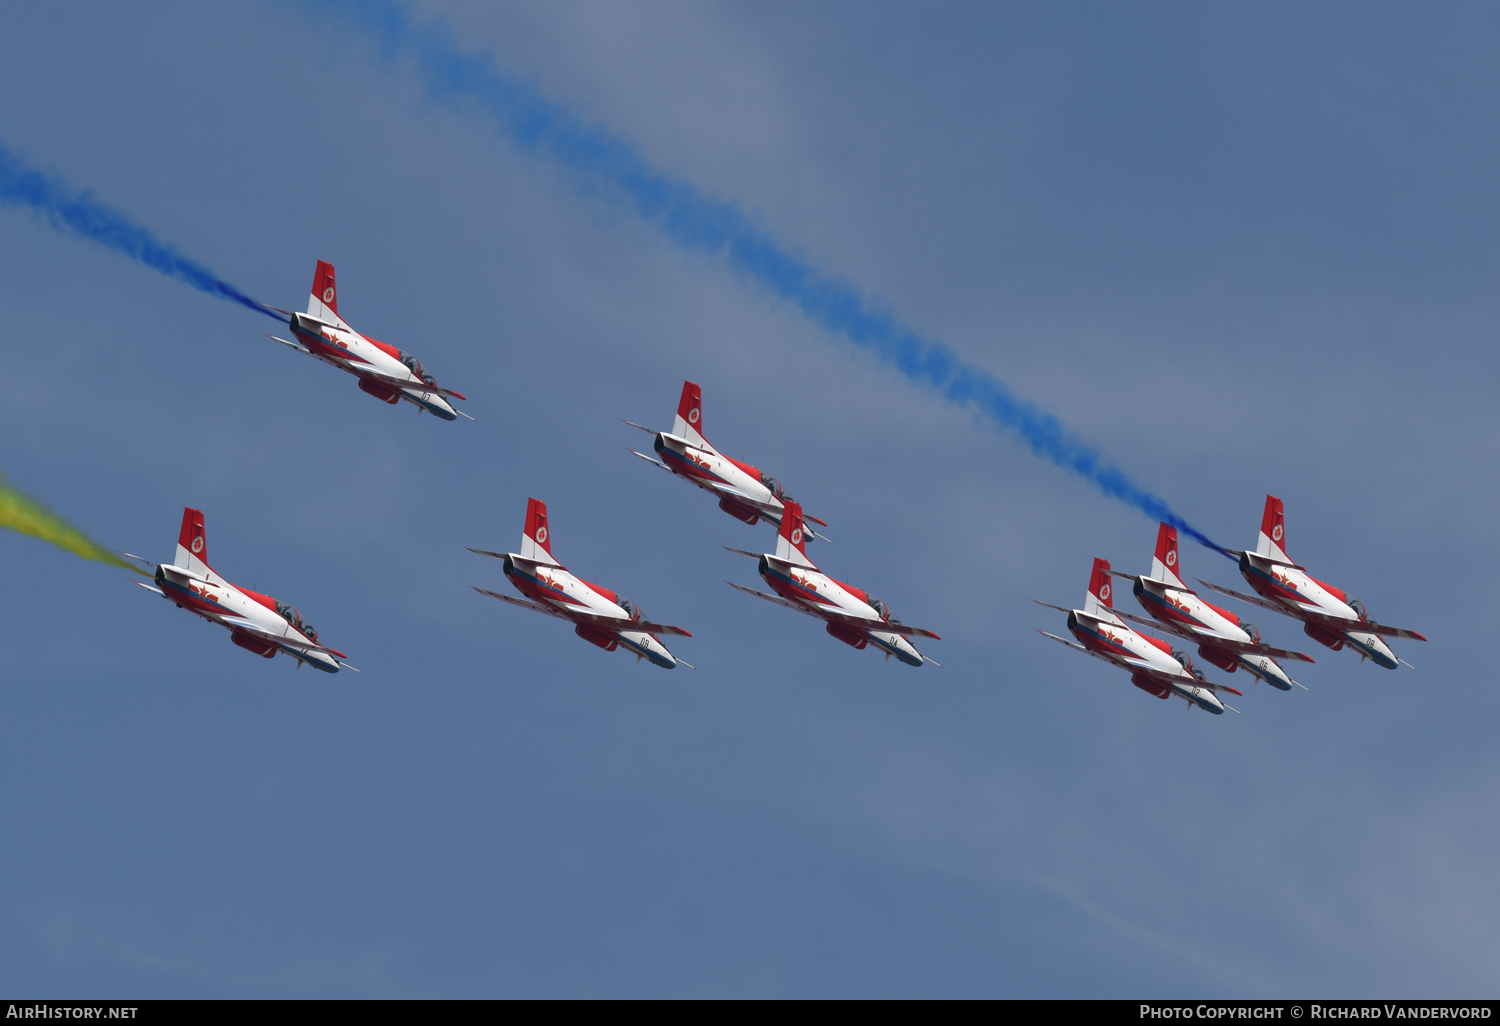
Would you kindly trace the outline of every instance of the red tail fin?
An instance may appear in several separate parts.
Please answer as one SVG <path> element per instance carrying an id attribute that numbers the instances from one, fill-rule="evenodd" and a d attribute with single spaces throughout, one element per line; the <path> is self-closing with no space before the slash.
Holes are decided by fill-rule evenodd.
<path id="1" fill-rule="evenodd" d="M 529 497 L 521 553 L 523 557 L 544 562 L 556 562 L 552 555 L 550 546 L 551 538 L 548 526 L 548 517 L 546 505 L 543 501 Z"/>
<path id="2" fill-rule="evenodd" d="M 187 569 L 193 570 L 195 561 L 207 569 L 206 535 L 202 510 L 185 507 L 181 526 L 174 565 Z"/>
<path id="3" fill-rule="evenodd" d="M 1177 586 L 1184 586 L 1180 576 L 1177 528 L 1165 523 L 1160 523 L 1157 544 L 1152 567 L 1152 578 Z"/>
<path id="4" fill-rule="evenodd" d="M 1268 495 L 1266 501 L 1257 549 L 1258 554 L 1287 560 L 1285 544 L 1285 528 L 1283 502 L 1280 498 Z"/>
<path id="5" fill-rule="evenodd" d="M 776 554 L 778 558 L 785 559 L 812 567 L 812 562 L 807 558 L 805 550 L 806 538 L 806 530 L 804 525 L 802 507 L 795 500 L 787 500 L 783 509 Z"/>
<path id="6" fill-rule="evenodd" d="M 325 261 L 318 260 L 311 293 L 337 316 L 337 294 L 335 284 L 335 273 L 333 265 Z"/>
<path id="7" fill-rule="evenodd" d="M 1108 572 L 1111 564 L 1106 560 L 1095 557 L 1089 588 L 1089 597 L 1095 600 L 1105 608 L 1112 608 L 1112 591 L 1111 578 Z"/>
<path id="8" fill-rule="evenodd" d="M 685 380 L 676 416 L 674 420 L 673 434 L 682 437 L 695 444 L 707 444 L 702 432 L 702 402 L 700 385 Z"/>

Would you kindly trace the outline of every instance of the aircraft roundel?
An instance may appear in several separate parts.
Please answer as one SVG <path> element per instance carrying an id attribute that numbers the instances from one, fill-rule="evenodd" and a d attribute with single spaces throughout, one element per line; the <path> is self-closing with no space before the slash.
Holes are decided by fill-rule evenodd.
<path id="1" fill-rule="evenodd" d="M 1283 535 L 1283 529 L 1282 525 L 1278 524 L 1273 527 L 1272 536 L 1273 540 L 1279 542 Z"/>
<path id="2" fill-rule="evenodd" d="M 700 419 L 700 409 L 696 408 L 691 409 L 688 415 L 688 419 L 689 423 L 694 424 L 698 423 Z"/>
<path id="3" fill-rule="evenodd" d="M 794 544 L 801 545 L 803 538 L 803 533 L 801 527 L 794 529 L 791 536 L 791 540 Z"/>
<path id="4" fill-rule="evenodd" d="M 1101 601 L 1108 601 L 1110 594 L 1110 585 L 1106 583 L 1099 588 L 1099 597 Z"/>
<path id="5" fill-rule="evenodd" d="M 198 554 L 202 552 L 204 547 L 204 540 L 201 536 L 193 538 L 191 545 L 191 550 L 194 554 Z"/>
<path id="6" fill-rule="evenodd" d="M 1170 567 L 1176 564 L 1177 555 L 1175 551 L 1169 551 L 1166 556 L 1165 561 L 1166 565 Z"/>
<path id="7" fill-rule="evenodd" d="M 540 544 L 545 544 L 548 534 L 546 526 L 539 526 L 536 531 L 536 541 Z"/>
<path id="8" fill-rule="evenodd" d="M 330 286 L 323 291 L 322 298 L 325 303 L 332 303 L 335 293 L 334 287 Z"/>

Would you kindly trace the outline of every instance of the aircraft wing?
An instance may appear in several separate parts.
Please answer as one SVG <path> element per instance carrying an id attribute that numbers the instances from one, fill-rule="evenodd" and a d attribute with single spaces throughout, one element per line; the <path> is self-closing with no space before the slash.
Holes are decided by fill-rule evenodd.
<path id="1" fill-rule="evenodd" d="M 848 628 L 860 631 L 876 631 L 907 636 L 919 636 L 941 640 L 939 635 L 928 630 L 876 619 L 874 620 L 851 616 L 842 615 L 829 610 L 828 619 Z"/>
<path id="2" fill-rule="evenodd" d="M 728 581 L 725 581 L 732 587 L 743 592 L 786 607 L 810 616 L 821 619 L 802 606 L 794 602 Z"/>
<path id="3" fill-rule="evenodd" d="M 578 622 L 609 632 L 637 631 L 655 634 L 658 633 L 691 638 L 691 633 L 682 628 L 649 621 L 587 613 L 580 611 L 566 618 Z"/>
<path id="4" fill-rule="evenodd" d="M 1361 632 L 1406 639 L 1426 641 L 1425 636 L 1413 631 L 1388 626 L 1371 621 L 1354 621 L 1338 618 L 1321 616 L 1311 613 L 1306 617 L 1310 622 L 1336 630 Z"/>
<path id="5" fill-rule="evenodd" d="M 1238 642 L 1206 632 L 1197 631 L 1186 625 L 1169 624 L 1121 610 L 1115 610 L 1117 615 L 1136 624 L 1171 634 L 1188 641 L 1237 653 L 1256 654 L 1307 662 L 1316 662 L 1304 653 L 1264 645 Z"/>
<path id="6" fill-rule="evenodd" d="M 339 657 L 341 653 L 310 641 L 272 632 L 245 618 L 239 617 L 219 617 L 217 622 L 235 631 L 245 633 L 280 646 L 285 646 L 305 651 L 312 651 Z"/>
<path id="7" fill-rule="evenodd" d="M 559 612 L 537 603 L 477 587 L 473 588 L 480 593 L 504 602 L 571 622 L 573 621 Z"/>
<path id="8" fill-rule="evenodd" d="M 1228 692 L 1243 697 L 1243 692 L 1233 687 L 1199 679 L 1187 680 L 1177 676 L 1168 676 L 1153 668 L 1143 665 L 1140 672 L 1153 679 L 1169 686 L 1176 685 L 1180 686 L 1189 685 L 1203 687 L 1215 692 Z"/>
<path id="9" fill-rule="evenodd" d="M 1258 596 L 1237 591 L 1227 588 L 1199 579 L 1200 583 L 1213 591 L 1233 597 L 1246 602 L 1260 606 L 1283 615 L 1294 615 L 1285 607 Z"/>
<path id="10" fill-rule="evenodd" d="M 440 395 L 445 398 L 451 397 L 465 399 L 462 395 L 451 390 L 434 385 L 430 385 L 423 381 L 414 381 L 400 378 L 369 369 L 360 368 L 353 371 L 360 376 L 371 379 L 386 387 Z"/>

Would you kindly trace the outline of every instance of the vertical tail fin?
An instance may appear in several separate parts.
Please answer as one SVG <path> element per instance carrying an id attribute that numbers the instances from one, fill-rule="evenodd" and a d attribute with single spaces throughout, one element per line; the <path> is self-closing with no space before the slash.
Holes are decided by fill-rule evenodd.
<path id="1" fill-rule="evenodd" d="M 701 390 L 699 385 L 685 380 L 673 428 L 672 433 L 687 440 L 696 447 L 713 448 L 702 434 L 702 409 Z"/>
<path id="2" fill-rule="evenodd" d="M 185 507 L 173 565 L 201 577 L 207 577 L 212 572 L 207 562 L 206 537 L 203 514 L 201 510 Z"/>
<path id="3" fill-rule="evenodd" d="M 1154 580 L 1161 581 L 1174 587 L 1187 588 L 1179 576 L 1180 567 L 1179 562 L 1178 540 L 1176 528 L 1166 523 L 1160 523 L 1157 543 L 1150 576 Z"/>
<path id="4" fill-rule="evenodd" d="M 776 557 L 816 569 L 815 565 L 806 555 L 805 549 L 806 539 L 806 530 L 804 525 L 802 507 L 795 500 L 787 500 L 784 507 L 778 538 L 776 553 Z"/>
<path id="5" fill-rule="evenodd" d="M 1103 618 L 1118 621 L 1112 610 L 1112 579 L 1109 574 L 1110 564 L 1107 560 L 1095 558 L 1083 612 Z"/>
<path id="6" fill-rule="evenodd" d="M 1280 498 L 1268 495 L 1266 501 L 1261 528 L 1258 538 L 1256 554 L 1291 563 L 1285 551 L 1285 529 L 1283 503 Z"/>
<path id="7" fill-rule="evenodd" d="M 315 275 L 310 295 L 307 313 L 311 316 L 337 324 L 346 324 L 339 316 L 337 310 L 337 295 L 334 266 L 330 263 L 319 260 L 316 266 Z"/>
<path id="8" fill-rule="evenodd" d="M 550 545 L 551 541 L 546 504 L 540 500 L 529 498 L 525 525 L 520 554 L 524 558 L 554 565 L 560 565 L 552 555 Z"/>

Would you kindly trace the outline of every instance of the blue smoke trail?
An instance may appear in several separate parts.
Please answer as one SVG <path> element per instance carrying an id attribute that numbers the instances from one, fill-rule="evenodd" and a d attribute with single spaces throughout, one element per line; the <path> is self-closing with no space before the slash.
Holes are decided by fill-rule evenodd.
<path id="1" fill-rule="evenodd" d="M 984 370 L 964 363 L 949 346 L 925 338 L 867 300 L 851 283 L 810 266 L 761 229 L 737 205 L 707 196 L 688 182 L 656 170 L 625 141 L 596 126 L 587 125 L 567 109 L 541 95 L 531 84 L 501 70 L 492 52 L 461 50 L 445 20 L 418 23 L 391 0 L 313 0 L 310 7 L 333 15 L 373 42 L 383 60 L 411 59 L 430 100 L 461 114 L 479 113 L 493 121 L 497 134 L 524 152 L 547 155 L 572 174 L 578 190 L 635 213 L 685 251 L 722 256 L 730 266 L 791 303 L 820 326 L 874 352 L 913 382 L 936 389 L 948 402 L 973 410 L 1000 430 L 1013 432 L 1037 455 L 1087 479 L 1108 496 L 1120 500 L 1212 547 L 1219 547 L 1052 416 L 1016 396 L 1008 386 Z"/>
<path id="2" fill-rule="evenodd" d="M 236 302 L 279 321 L 279 317 L 205 268 L 182 255 L 173 247 L 156 239 L 149 230 L 134 224 L 123 214 L 101 203 L 86 191 L 75 191 L 62 177 L 32 169 L 0 140 L 0 207 L 27 207 L 45 217 L 51 226 L 60 231 L 70 231 L 130 257 L 160 272 L 216 297 Z"/>

